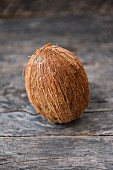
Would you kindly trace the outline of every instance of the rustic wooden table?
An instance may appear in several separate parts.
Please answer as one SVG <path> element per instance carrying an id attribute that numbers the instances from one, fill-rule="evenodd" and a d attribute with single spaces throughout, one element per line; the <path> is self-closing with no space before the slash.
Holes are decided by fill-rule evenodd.
<path id="1" fill-rule="evenodd" d="M 113 169 L 113 14 L 91 14 L 81 14 L 60 16 L 24 19 L 12 19 L 0 20 L 0 170 L 22 170 L 26 169 L 35 170 L 64 170 L 107 169 Z M 49 122 L 39 115 L 35 115 L 37 114 L 29 102 L 26 93 L 24 83 L 24 77 L 22 77 L 22 71 L 24 68 L 29 56 L 39 48 L 48 42 L 50 42 L 68 49 L 77 54 L 84 64 L 90 81 L 90 97 L 91 97 L 89 105 L 82 119 L 79 119 L 65 125 L 49 123 Z"/>

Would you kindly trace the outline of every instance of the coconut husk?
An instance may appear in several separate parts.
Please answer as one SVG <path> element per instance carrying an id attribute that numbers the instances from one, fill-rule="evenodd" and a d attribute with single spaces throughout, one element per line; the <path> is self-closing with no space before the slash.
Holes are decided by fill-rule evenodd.
<path id="1" fill-rule="evenodd" d="M 26 66 L 25 73 L 25 84 L 28 97 L 30 101 L 38 113 L 42 114 L 45 117 L 50 121 L 52 122 L 63 123 L 69 122 L 82 116 L 84 111 L 88 104 L 89 100 L 89 84 L 86 72 L 85 72 L 83 64 L 80 61 L 77 56 L 74 55 L 74 54 L 67 50 L 57 46 L 55 46 L 49 43 L 34 53 L 29 60 Z"/>

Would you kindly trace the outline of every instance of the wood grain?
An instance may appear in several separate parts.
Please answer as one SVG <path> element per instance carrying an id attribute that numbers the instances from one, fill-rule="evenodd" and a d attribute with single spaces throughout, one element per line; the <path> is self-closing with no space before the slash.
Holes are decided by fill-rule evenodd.
<path id="1" fill-rule="evenodd" d="M 112 169 L 113 167 L 113 137 L 90 137 L 86 136 L 78 137 L 73 136 L 67 137 L 64 136 L 60 137 L 51 136 L 53 137 L 42 136 L 44 137 L 36 137 L 6 138 L 0 138 L 0 165 L 1 169 L 5 170 L 9 170 L 11 169 L 15 170 L 22 169 L 28 169 L 49 170 L 53 169 L 64 170 L 72 170 L 76 169 L 80 170 L 93 169 L 93 170 L 98 169 L 105 169 L 103 170 Z"/>
<path id="2" fill-rule="evenodd" d="M 12 19 L 0 20 L 0 169 L 6 170 L 31 169 L 47 170 L 52 169 L 64 170 L 72 169 L 70 170 L 79 169 L 113 169 L 113 144 L 113 82 L 113 14 L 77 14 L 75 15 L 70 15 L 47 17 L 24 19 Z M 35 111 L 29 102 L 26 94 L 22 72 L 28 59 L 36 50 L 48 42 L 68 49 L 78 55 L 81 61 L 83 62 L 88 75 L 90 86 L 90 103 L 82 118 L 67 124 L 56 124 L 50 123 Z"/>
<path id="3" fill-rule="evenodd" d="M 96 111 L 89 113 L 89 112 L 84 114 L 83 118 L 79 119 L 67 124 L 56 124 L 50 123 L 45 119 L 39 115 L 35 116 L 28 114 L 30 113 L 22 112 L 16 112 L 4 113 L 0 114 L 0 136 L 4 137 L 11 136 L 41 136 L 45 135 L 66 136 L 80 136 L 84 135 L 89 136 L 108 136 L 106 135 L 111 136 L 113 135 L 113 111 L 97 112 Z"/>

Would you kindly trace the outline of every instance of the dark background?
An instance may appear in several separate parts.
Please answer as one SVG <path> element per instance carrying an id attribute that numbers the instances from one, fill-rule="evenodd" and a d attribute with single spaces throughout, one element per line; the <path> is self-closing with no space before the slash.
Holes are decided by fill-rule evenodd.
<path id="1" fill-rule="evenodd" d="M 97 12 L 102 13 L 113 13 L 113 0 L 0 0 L 0 17 L 3 18 L 27 17 L 36 16 L 42 16 L 47 15 L 45 16 L 55 15 L 74 14 L 82 12 L 97 13 Z"/>

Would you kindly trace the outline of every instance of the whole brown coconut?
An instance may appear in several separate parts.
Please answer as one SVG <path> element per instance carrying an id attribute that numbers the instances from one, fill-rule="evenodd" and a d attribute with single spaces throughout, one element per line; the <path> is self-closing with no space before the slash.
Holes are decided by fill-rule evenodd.
<path id="1" fill-rule="evenodd" d="M 49 43 L 34 53 L 29 60 L 26 66 L 25 77 L 25 84 L 28 96 L 30 101 L 33 105 L 37 112 L 41 113 L 44 117 L 46 117 L 49 121 L 54 122 L 64 123 L 69 122 L 82 116 L 83 113 L 88 104 L 89 100 L 89 85 L 87 76 L 82 63 L 80 61 L 74 54 L 67 50 L 57 46 L 55 46 Z"/>

